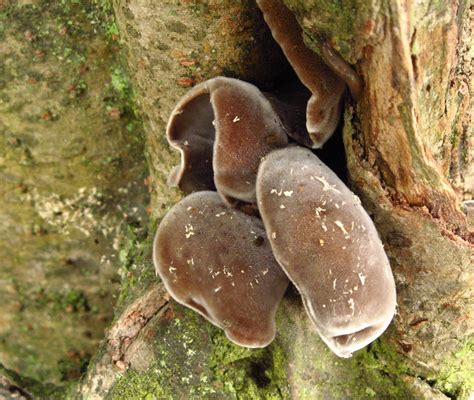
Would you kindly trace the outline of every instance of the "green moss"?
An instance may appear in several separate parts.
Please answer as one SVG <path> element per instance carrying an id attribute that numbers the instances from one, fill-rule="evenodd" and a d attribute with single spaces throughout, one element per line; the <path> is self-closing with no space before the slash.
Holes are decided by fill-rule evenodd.
<path id="1" fill-rule="evenodd" d="M 143 292 L 149 287 L 151 283 L 156 282 L 157 280 L 152 263 L 152 252 L 153 234 L 156 228 L 156 221 L 151 221 L 149 227 L 143 227 L 139 224 L 133 224 L 127 225 L 123 238 L 120 245 L 119 258 L 121 265 L 120 269 L 121 281 L 120 293 L 115 312 L 116 315 L 120 315 L 121 310 L 133 299 Z"/>
<path id="2" fill-rule="evenodd" d="M 463 400 L 468 398 L 474 391 L 474 336 L 470 336 L 461 347 L 460 350 L 452 354 L 452 358 L 444 363 L 444 365 L 436 379 L 434 386 L 444 393 L 448 394 L 452 398 Z"/>
<path id="3" fill-rule="evenodd" d="M 222 392 L 231 398 L 254 399 L 262 398 L 269 399 L 282 399 L 288 392 L 284 356 L 283 350 L 274 344 L 264 349 L 249 349 L 238 346 L 230 342 L 221 331 L 212 334 L 212 350 L 209 355 L 208 364 L 210 369 L 213 373 L 210 380 L 214 387 L 222 387 Z M 200 388 L 201 392 L 205 390 L 205 386 Z"/>
<path id="4" fill-rule="evenodd" d="M 124 70 L 120 66 L 116 66 L 112 68 L 111 79 L 111 84 L 113 88 L 119 95 L 123 99 L 128 99 L 131 93 L 130 86 L 128 78 L 125 74 Z"/>
<path id="5" fill-rule="evenodd" d="M 65 312 L 85 312 L 90 311 L 91 307 L 84 291 L 76 289 L 63 289 L 59 290 L 53 289 L 48 289 L 41 287 L 32 289 L 28 287 L 22 282 L 17 280 L 12 280 L 18 295 L 18 300 L 22 306 L 25 305 L 32 309 L 48 309 L 49 313 L 54 313 L 59 315 Z"/>
<path id="6" fill-rule="evenodd" d="M 401 355 L 396 352 L 391 344 L 381 338 L 370 345 L 370 350 L 360 350 L 354 357 L 352 363 L 353 363 L 354 379 L 351 384 L 354 388 L 358 388 L 361 398 L 365 395 L 378 398 L 392 399 L 409 398 L 410 392 L 403 377 L 412 374 Z"/>
<path id="7" fill-rule="evenodd" d="M 109 397 L 110 399 L 117 400 L 125 399 L 132 400 L 139 400 L 148 399 L 152 400 L 157 399 L 173 399 L 172 392 L 166 389 L 166 386 L 163 386 L 164 376 L 161 376 L 162 369 L 157 368 L 145 374 L 130 370 L 119 379 L 115 385 Z"/>
<path id="8" fill-rule="evenodd" d="M 126 372 L 115 384 L 110 395 L 110 399 L 179 398 L 187 397 L 198 399 L 213 395 L 230 399 L 281 399 L 289 397 L 286 382 L 284 351 L 275 345 L 265 349 L 246 349 L 231 343 L 220 330 L 206 322 L 194 312 L 179 308 L 177 317 L 165 327 L 159 328 L 156 341 L 152 345 L 158 361 L 144 372 L 139 372 L 132 369 Z"/>

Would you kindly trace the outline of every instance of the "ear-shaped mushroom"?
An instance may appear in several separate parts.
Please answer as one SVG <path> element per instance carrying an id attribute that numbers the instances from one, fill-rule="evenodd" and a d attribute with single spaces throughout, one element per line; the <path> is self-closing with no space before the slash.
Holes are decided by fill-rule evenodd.
<path id="1" fill-rule="evenodd" d="M 217 77 L 195 86 L 179 102 L 172 114 L 167 127 L 167 134 L 170 144 L 181 151 L 182 157 L 181 167 L 172 172 L 169 182 L 188 192 L 212 189 L 212 178 L 219 193 L 228 204 L 234 204 L 234 199 L 246 202 L 255 202 L 255 181 L 259 163 L 262 157 L 274 149 L 286 146 L 288 142 L 285 128 L 269 102 L 258 88 L 248 83 L 232 78 Z"/>
<path id="2" fill-rule="evenodd" d="M 257 0 L 257 4 L 262 11 L 265 21 L 269 27 L 275 40 L 279 44 L 288 60 L 302 83 L 311 91 L 312 95 L 307 103 L 306 114 L 306 126 L 314 148 L 321 148 L 337 127 L 341 113 L 341 102 L 344 89 L 344 82 L 338 78 L 316 53 L 310 50 L 304 43 L 302 30 L 295 16 L 281 1 L 271 0 Z"/>
<path id="3" fill-rule="evenodd" d="M 176 301 L 197 311 L 215 325 L 223 329 L 230 340 L 240 345 L 248 347 L 264 347 L 272 341 L 275 335 L 275 312 L 289 283 L 287 278 L 274 258 L 261 220 L 234 209 L 228 209 L 215 192 L 197 192 L 188 196 L 172 208 L 162 221 L 158 229 L 154 244 L 154 261 L 156 269 L 167 289 Z"/>
<path id="4" fill-rule="evenodd" d="M 349 357 L 352 353 L 376 339 L 388 326 L 394 314 L 396 305 L 395 284 L 387 257 L 372 221 L 361 205 L 359 199 L 310 150 L 298 147 L 292 147 L 282 150 L 277 150 L 269 154 L 260 166 L 257 179 L 257 195 L 259 208 L 275 257 L 300 292 L 306 309 L 324 342 L 340 357 Z"/>

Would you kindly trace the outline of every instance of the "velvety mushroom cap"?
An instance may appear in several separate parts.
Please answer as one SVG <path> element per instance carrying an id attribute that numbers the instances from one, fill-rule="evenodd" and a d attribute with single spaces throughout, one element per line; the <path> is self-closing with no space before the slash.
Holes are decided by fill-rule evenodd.
<path id="1" fill-rule="evenodd" d="M 219 193 L 229 205 L 236 200 L 247 202 L 255 202 L 255 181 L 259 163 L 262 157 L 274 149 L 286 146 L 288 142 L 287 134 L 281 121 L 266 98 L 259 89 L 248 83 L 235 79 L 218 77 L 202 83 L 190 90 L 186 96 L 181 99 L 172 114 L 168 124 L 167 133 L 168 139 L 172 146 L 179 149 L 182 155 L 182 165 L 171 173 L 169 181 L 188 193 L 212 188 L 214 182 Z"/>
<path id="2" fill-rule="evenodd" d="M 275 335 L 275 313 L 289 283 L 288 279 L 275 260 L 261 220 L 234 209 L 228 209 L 216 192 L 197 192 L 188 196 L 172 208 L 162 221 L 158 229 L 154 244 L 154 262 L 156 270 L 169 292 L 176 301 L 197 311 L 215 325 L 223 329 L 230 340 L 242 346 L 251 347 L 264 347 L 272 341 Z"/>
<path id="3" fill-rule="evenodd" d="M 304 44 L 302 30 L 295 16 L 281 1 L 271 0 L 257 0 L 258 5 L 262 12 L 265 20 L 270 29 L 275 40 L 281 47 L 286 57 L 301 81 L 312 93 L 306 107 L 306 125 L 312 144 L 312 148 L 321 148 L 337 127 L 341 113 L 341 102 L 344 89 L 344 82 L 325 64 L 321 58 Z"/>
<path id="4" fill-rule="evenodd" d="M 341 357 L 349 357 L 352 353 L 376 339 L 388 326 L 395 312 L 396 302 L 395 284 L 387 257 L 373 223 L 355 195 L 340 181 L 338 177 L 309 150 L 297 146 L 269 153 L 261 164 L 257 179 L 257 195 L 259 208 L 275 257 L 301 294 L 306 310 L 322 338 L 332 351 Z"/>

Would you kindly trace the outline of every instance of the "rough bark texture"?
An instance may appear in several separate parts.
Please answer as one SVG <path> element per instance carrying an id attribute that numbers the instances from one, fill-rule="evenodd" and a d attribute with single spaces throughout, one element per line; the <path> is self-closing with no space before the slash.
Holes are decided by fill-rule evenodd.
<path id="1" fill-rule="evenodd" d="M 468 24 L 470 16 L 467 2 L 417 2 L 417 6 L 401 1 L 377 3 L 360 1 L 336 2 L 288 0 L 286 4 L 294 10 L 306 31 L 308 44 L 317 52 L 322 41 L 328 41 L 355 67 L 365 82 L 364 94 L 357 105 L 347 101 L 343 132 L 350 182 L 375 220 L 386 247 L 397 279 L 399 311 L 390 329 L 375 343 L 346 360 L 336 358 L 325 347 L 314 332 L 295 292 L 289 292 L 278 312 L 278 335 L 272 346 L 262 350 L 246 350 L 230 344 L 222 333 L 201 318 L 162 296 L 158 302 L 154 296 L 164 291 L 152 276 L 150 244 L 138 254 L 128 253 L 141 270 L 143 279 L 138 284 L 125 281 L 121 307 L 128 305 L 125 315 L 138 315 L 139 329 L 124 316 L 119 317 L 112 331 L 130 339 L 118 354 L 111 334 L 78 391 L 97 398 L 264 398 L 467 398 L 473 390 L 473 326 L 470 259 L 473 253 L 466 219 L 459 202 L 468 198 L 472 172 L 468 130 L 470 111 L 468 45 L 472 39 Z M 272 45 L 253 1 L 163 2 L 116 0 L 114 6 L 128 61 L 146 123 L 153 188 L 153 214 L 158 220 L 181 195 L 165 186 L 166 175 L 178 159 L 178 153 L 170 151 L 164 136 L 165 123 L 175 102 L 191 84 L 221 74 L 249 80 L 265 87 L 288 70 L 278 51 Z"/>
<path id="2" fill-rule="evenodd" d="M 472 197 L 472 131 L 472 109 L 469 84 L 472 80 L 467 43 L 472 43 L 472 13 L 466 2 L 429 3 L 392 2 L 388 7 L 373 2 L 370 8 L 378 12 L 369 14 L 359 2 L 354 2 L 355 11 L 346 21 L 352 32 L 349 39 L 339 36 L 339 32 L 326 29 L 317 7 L 310 10 L 301 2 L 289 2 L 300 17 L 310 37 L 324 37 L 354 63 L 365 84 L 364 94 L 360 102 L 346 112 L 344 137 L 349 171 L 353 187 L 361 196 L 366 207 L 373 215 L 392 261 L 392 267 L 397 278 L 399 313 L 395 321 L 395 331 L 390 338 L 395 349 L 403 354 L 403 362 L 413 373 L 430 381 L 433 386 L 453 395 L 466 396 L 472 388 L 472 346 L 473 340 L 472 273 L 473 237 L 461 208 L 461 201 Z M 463 371 L 463 365 L 471 367 Z"/>
<path id="3" fill-rule="evenodd" d="M 127 83 L 117 60 L 118 45 L 112 41 L 114 26 L 108 11 L 94 1 L 72 2 L 38 1 L 0 1 L 0 349 L 0 365 L 39 381 L 59 383 L 80 376 L 103 336 L 104 329 L 110 323 L 119 281 L 117 253 L 112 247 L 117 244 L 125 222 L 124 213 L 136 220 L 143 212 L 142 200 L 136 201 L 137 196 L 145 191 L 142 183 L 144 168 L 140 125 L 135 121 L 129 104 Z M 136 202 L 141 210 L 132 210 Z M 0 377 L 8 372 L 1 369 Z"/>

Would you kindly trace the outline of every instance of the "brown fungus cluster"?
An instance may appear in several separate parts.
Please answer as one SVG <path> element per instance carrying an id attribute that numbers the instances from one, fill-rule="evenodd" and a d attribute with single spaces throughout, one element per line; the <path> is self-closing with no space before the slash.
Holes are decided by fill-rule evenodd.
<path id="1" fill-rule="evenodd" d="M 310 148 L 321 147 L 338 125 L 344 83 L 338 76 L 345 79 L 354 97 L 360 95 L 361 85 L 352 69 L 329 47 L 322 50 L 324 60 L 332 64 L 330 70 L 321 59 L 304 46 L 301 29 L 292 13 L 281 2 L 257 0 L 266 21 L 305 88 L 289 85 L 271 93 L 263 93 L 255 86 L 236 79 L 217 77 L 195 86 L 178 103 L 171 115 L 167 129 L 168 142 L 181 152 L 181 165 L 172 170 L 168 183 L 190 194 L 172 208 L 159 225 L 154 244 L 154 261 L 157 273 L 174 299 L 198 312 L 215 325 L 223 329 L 230 340 L 245 347 L 265 347 L 275 338 L 275 313 L 290 280 L 300 293 L 307 313 L 320 337 L 337 356 L 348 357 L 380 336 L 390 323 L 396 308 L 395 284 L 388 260 L 374 225 L 357 198 L 332 171 L 307 148 L 295 145 L 291 140 Z M 250 209 L 262 217 L 251 215 Z"/>
<path id="2" fill-rule="evenodd" d="M 167 136 L 171 145 L 182 152 L 181 165 L 173 170 L 168 182 L 173 186 L 177 186 L 186 193 L 201 190 L 211 190 L 215 187 L 228 205 L 233 205 L 237 201 L 252 203 L 256 201 L 255 192 L 255 180 L 261 158 L 271 151 L 288 145 L 288 138 L 285 127 L 270 103 L 258 88 L 246 82 L 230 78 L 218 77 L 204 82 L 191 89 L 178 103 L 171 115 L 167 128 Z"/>
<path id="3" fill-rule="evenodd" d="M 289 283 L 288 279 L 275 260 L 261 220 L 237 210 L 227 207 L 216 192 L 202 191 L 191 194 L 174 206 L 162 221 L 156 235 L 154 249 L 154 260 L 157 270 L 167 289 L 177 301 L 197 311 L 215 325 L 223 329 L 229 339 L 238 344 L 248 347 L 264 347 L 272 341 L 275 335 L 275 316 L 277 308 Z"/>
<path id="4" fill-rule="evenodd" d="M 321 337 L 331 350 L 341 357 L 345 357 L 370 343 L 386 329 L 394 315 L 396 303 L 395 286 L 389 263 L 373 222 L 363 208 L 357 196 L 351 192 L 337 176 L 308 149 L 297 147 L 291 147 L 270 153 L 260 165 L 257 181 L 258 206 L 276 259 L 301 294 L 305 308 Z"/>

